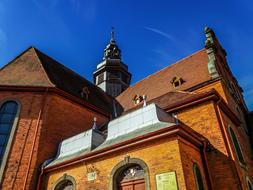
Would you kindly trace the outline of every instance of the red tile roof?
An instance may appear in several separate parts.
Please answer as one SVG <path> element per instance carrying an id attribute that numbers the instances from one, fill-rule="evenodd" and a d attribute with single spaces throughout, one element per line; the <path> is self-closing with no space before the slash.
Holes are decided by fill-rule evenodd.
<path id="1" fill-rule="evenodd" d="M 29 48 L 12 61 L 0 69 L 0 85 L 18 86 L 55 87 L 60 89 L 66 92 L 79 98 L 82 98 L 81 91 L 86 86 L 89 92 L 88 97 L 86 101 L 92 104 L 108 113 L 112 113 L 112 98 L 109 96 L 98 87 L 76 73 L 40 51 L 32 47 Z"/>
<path id="2" fill-rule="evenodd" d="M 163 109 L 165 109 L 169 106 L 173 104 L 173 105 L 178 103 L 179 102 L 186 101 L 189 99 L 191 99 L 197 97 L 201 94 L 204 94 L 202 93 L 189 92 L 181 91 L 171 91 L 161 96 L 155 98 L 148 101 L 147 100 L 147 104 L 154 103 L 158 106 Z M 126 112 L 122 113 L 125 114 L 129 112 L 139 108 L 143 106 L 143 102 L 141 102 L 141 103 L 135 106 L 130 109 L 124 111 Z"/>
<path id="3" fill-rule="evenodd" d="M 125 111 L 126 111 L 135 107 L 133 100 L 132 102 L 133 97 L 137 94 L 142 95 L 146 95 L 148 101 L 163 95 L 169 92 L 179 90 L 185 90 L 207 81 L 211 79 L 211 77 L 208 72 L 208 56 L 205 49 L 201 49 L 203 50 L 198 51 L 190 56 L 187 57 L 149 76 L 131 86 L 122 93 L 116 98 L 118 102 L 122 105 Z M 181 77 L 185 82 L 181 85 L 177 87 L 173 87 L 170 81 L 176 76 Z"/>

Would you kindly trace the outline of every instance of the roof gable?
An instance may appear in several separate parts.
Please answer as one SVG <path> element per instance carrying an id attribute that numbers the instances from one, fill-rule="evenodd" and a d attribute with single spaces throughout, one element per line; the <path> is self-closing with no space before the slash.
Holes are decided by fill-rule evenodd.
<path id="1" fill-rule="evenodd" d="M 29 48 L 9 63 L 2 68 L 0 70 L 0 85 L 5 85 L 24 86 L 38 86 L 53 87 L 54 85 L 49 79 L 36 53 L 34 48 Z"/>

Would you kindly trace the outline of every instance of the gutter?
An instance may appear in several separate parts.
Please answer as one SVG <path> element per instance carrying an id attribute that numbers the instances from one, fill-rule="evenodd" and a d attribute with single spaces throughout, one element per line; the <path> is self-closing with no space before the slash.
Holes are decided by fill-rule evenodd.
<path id="1" fill-rule="evenodd" d="M 210 189 L 210 190 L 214 190 L 214 184 L 212 179 L 211 174 L 209 167 L 208 160 L 206 154 L 207 149 L 208 141 L 204 140 L 203 142 L 204 146 L 202 150 L 202 153 L 204 162 L 205 168 L 207 172 L 208 185 Z"/>
<path id="2" fill-rule="evenodd" d="M 41 170 L 38 180 L 36 190 L 41 190 L 42 181 L 42 177 L 44 173 L 44 168 L 42 165 Z"/>

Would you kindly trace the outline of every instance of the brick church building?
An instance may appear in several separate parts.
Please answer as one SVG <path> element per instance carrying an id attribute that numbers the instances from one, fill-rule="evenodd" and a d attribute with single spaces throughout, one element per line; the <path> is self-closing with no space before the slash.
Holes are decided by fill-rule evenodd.
<path id="1" fill-rule="evenodd" d="M 120 49 L 117 45 L 113 34 L 104 51 L 103 59 L 93 74 L 94 79 L 93 83 L 84 78 L 40 51 L 33 47 L 27 49 L 0 70 L 0 177 L 1 189 L 30 190 L 39 189 L 58 190 L 215 190 L 253 190 L 253 155 L 252 148 L 253 114 L 249 113 L 242 94 L 242 89 L 233 75 L 226 60 L 226 52 L 222 47 L 212 29 L 206 27 L 205 32 L 206 39 L 204 48 L 130 86 L 131 76 L 127 65 L 122 62 Z"/>

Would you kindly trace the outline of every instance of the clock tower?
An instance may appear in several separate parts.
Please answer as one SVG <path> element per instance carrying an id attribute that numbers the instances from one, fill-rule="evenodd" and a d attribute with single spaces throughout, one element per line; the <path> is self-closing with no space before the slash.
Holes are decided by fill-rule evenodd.
<path id="1" fill-rule="evenodd" d="M 114 31 L 112 30 L 111 34 L 111 38 L 109 43 L 104 50 L 104 56 L 102 62 L 97 65 L 97 69 L 93 74 L 94 83 L 108 94 L 114 97 L 118 96 L 121 93 L 127 88 L 128 88 L 131 80 L 131 75 L 128 71 L 128 66 L 121 61 L 121 51 L 117 45 L 114 36 Z"/>

